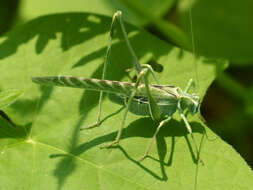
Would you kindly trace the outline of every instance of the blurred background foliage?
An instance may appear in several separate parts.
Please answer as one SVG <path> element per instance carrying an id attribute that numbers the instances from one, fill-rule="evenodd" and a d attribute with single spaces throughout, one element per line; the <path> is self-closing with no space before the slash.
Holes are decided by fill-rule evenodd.
<path id="1" fill-rule="evenodd" d="M 253 140 L 253 56 L 252 48 L 253 40 L 253 14 L 252 10 L 253 4 L 253 0 L 245 0 L 240 2 L 235 0 L 158 0 L 138 0 L 134 1 L 130 0 L 74 0 L 70 1 L 64 0 L 45 0 L 41 1 L 37 0 L 2 0 L 0 3 L 0 34 L 2 35 L 7 32 L 12 28 L 36 17 L 47 14 L 59 13 L 75 11 L 82 12 L 89 12 L 107 15 L 111 17 L 114 12 L 119 9 L 123 11 L 124 19 L 133 24 L 144 28 L 161 39 L 187 50 L 192 50 L 191 38 L 192 38 L 190 23 L 192 21 L 196 56 L 201 55 L 205 56 L 210 59 L 225 59 L 229 61 L 229 66 L 225 72 L 220 72 L 216 80 L 209 89 L 202 104 L 201 109 L 202 114 L 208 126 L 214 130 L 219 136 L 234 147 L 245 159 L 253 168 L 253 150 L 252 146 Z M 192 20 L 189 13 L 191 9 Z M 200 75 L 205 73 L 197 73 Z"/>

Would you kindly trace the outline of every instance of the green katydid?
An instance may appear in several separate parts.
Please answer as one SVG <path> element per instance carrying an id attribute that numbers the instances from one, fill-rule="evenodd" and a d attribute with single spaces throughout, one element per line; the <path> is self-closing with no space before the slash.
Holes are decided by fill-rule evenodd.
<path id="1" fill-rule="evenodd" d="M 91 128 L 100 125 L 100 121 L 103 92 L 111 93 L 119 95 L 124 100 L 126 107 L 121 124 L 116 137 L 114 141 L 106 145 L 106 148 L 118 143 L 120 139 L 122 130 L 123 129 L 128 111 L 130 111 L 139 115 L 150 115 L 153 120 L 159 121 L 159 125 L 148 146 L 143 156 L 140 160 L 144 159 L 148 154 L 159 130 L 169 121 L 174 113 L 178 111 L 180 116 L 183 120 L 187 129 L 191 136 L 197 153 L 197 157 L 199 157 L 199 152 L 193 136 L 191 127 L 184 114 L 184 110 L 188 110 L 191 114 L 195 114 L 199 109 L 199 99 L 198 95 L 187 93 L 193 84 L 193 80 L 191 78 L 183 91 L 178 87 L 167 85 L 150 85 L 147 76 L 150 72 L 157 82 L 158 83 L 153 70 L 151 66 L 147 65 L 140 65 L 133 49 L 128 39 L 126 30 L 125 29 L 120 11 L 118 11 L 113 15 L 109 39 L 109 43 L 106 54 L 105 59 L 102 76 L 102 79 L 96 79 L 79 77 L 69 76 L 59 76 L 37 77 L 33 77 L 32 81 L 39 84 L 45 85 L 80 88 L 84 88 L 88 90 L 100 91 L 98 114 L 96 123 L 85 128 Z M 137 78 L 136 83 L 104 80 L 112 44 L 113 28 L 116 20 L 118 20 L 128 48 L 131 54 L 137 74 Z"/>

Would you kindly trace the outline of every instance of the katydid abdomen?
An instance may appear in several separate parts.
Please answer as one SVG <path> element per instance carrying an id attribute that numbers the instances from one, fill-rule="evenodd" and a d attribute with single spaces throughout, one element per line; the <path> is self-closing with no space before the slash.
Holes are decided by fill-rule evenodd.
<path id="1" fill-rule="evenodd" d="M 32 81 L 38 83 L 42 85 L 47 85 L 52 86 L 50 85 L 65 87 L 83 88 L 89 90 L 98 91 L 102 91 L 118 95 L 124 100 L 125 104 L 128 102 L 128 98 L 133 90 L 136 90 L 135 83 L 114 81 L 108 80 L 104 80 L 89 78 L 78 77 L 68 76 L 51 76 L 47 77 L 36 77 L 32 78 Z M 171 86 L 167 85 L 149 85 L 152 96 L 159 107 L 161 113 L 161 117 L 167 116 L 171 116 L 177 109 L 177 104 L 180 96 L 178 93 L 178 87 Z M 129 110 L 133 113 L 137 115 L 150 115 L 148 98 L 147 98 L 145 86 L 144 84 L 140 84 L 137 88 L 136 94 L 133 99 L 132 103 L 130 105 Z"/>
<path id="2" fill-rule="evenodd" d="M 149 103 L 147 97 L 141 96 L 135 96 L 133 99 L 132 103 L 130 104 L 129 111 L 137 115 L 140 115 L 145 116 L 150 115 L 149 107 Z M 164 118 L 165 116 L 169 116 L 173 115 L 174 112 L 176 112 L 178 99 L 174 98 L 169 98 L 165 99 L 155 99 L 156 102 L 160 110 L 161 116 L 161 118 Z"/>

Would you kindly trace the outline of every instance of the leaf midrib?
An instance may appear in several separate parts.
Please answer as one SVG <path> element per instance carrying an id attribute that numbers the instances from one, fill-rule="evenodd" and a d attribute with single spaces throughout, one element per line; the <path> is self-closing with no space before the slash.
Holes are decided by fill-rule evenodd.
<path id="1" fill-rule="evenodd" d="M 78 160 L 82 162 L 90 165 L 95 168 L 102 170 L 107 173 L 111 175 L 115 176 L 122 179 L 122 180 L 127 182 L 130 183 L 134 184 L 144 189 L 149 190 L 155 190 L 146 187 L 141 184 L 139 184 L 135 182 L 133 182 L 122 176 L 118 175 L 114 174 L 116 173 L 111 172 L 107 169 L 102 166 L 99 166 L 89 161 L 75 155 L 71 153 L 65 151 L 57 147 L 44 143 L 38 141 L 34 141 L 31 139 L 24 139 L 26 140 L 16 143 L 10 144 L 4 148 L 5 151 L 11 148 L 17 147 L 18 145 L 25 144 L 29 144 L 33 146 L 36 145 L 40 145 L 46 147 L 50 149 L 55 150 Z M 35 166 L 33 165 L 32 169 L 33 171 L 35 170 Z M 34 154 L 35 149 L 33 147 L 33 156 Z M 34 159 L 33 162 L 34 164 Z M 31 183 L 32 185 L 32 182 Z"/>

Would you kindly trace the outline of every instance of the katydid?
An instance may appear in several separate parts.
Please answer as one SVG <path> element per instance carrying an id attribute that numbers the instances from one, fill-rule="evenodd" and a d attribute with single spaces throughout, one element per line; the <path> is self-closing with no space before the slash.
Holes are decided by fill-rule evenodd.
<path id="1" fill-rule="evenodd" d="M 193 80 L 190 79 L 185 89 L 183 90 L 178 87 L 167 85 L 153 85 L 149 83 L 147 76 L 150 72 L 158 83 L 153 70 L 149 65 L 142 65 L 139 63 L 134 51 L 128 39 L 127 34 L 122 19 L 121 12 L 117 11 L 113 16 L 112 21 L 109 38 L 109 44 L 107 48 L 103 70 L 102 79 L 85 78 L 81 77 L 65 76 L 32 77 L 32 81 L 39 84 L 46 85 L 67 87 L 82 88 L 89 90 L 100 91 L 98 114 L 96 123 L 85 128 L 91 128 L 100 125 L 100 120 L 103 92 L 116 94 L 123 98 L 126 106 L 122 121 L 115 140 L 105 146 L 108 147 L 118 143 L 120 139 L 122 130 L 124 126 L 128 111 L 130 111 L 139 115 L 149 115 L 154 120 L 160 122 L 143 156 L 140 160 L 143 160 L 148 154 L 159 130 L 169 121 L 174 113 L 178 111 L 185 124 L 187 130 L 190 134 L 193 140 L 194 145 L 197 152 L 197 157 L 199 157 L 199 152 L 195 141 L 193 135 L 191 127 L 184 114 L 184 110 L 188 110 L 191 114 L 195 114 L 199 109 L 200 104 L 198 95 L 187 93 L 193 84 Z M 136 83 L 104 80 L 112 44 L 113 28 L 116 20 L 118 20 L 125 40 L 132 57 L 137 74 L 137 78 Z"/>

